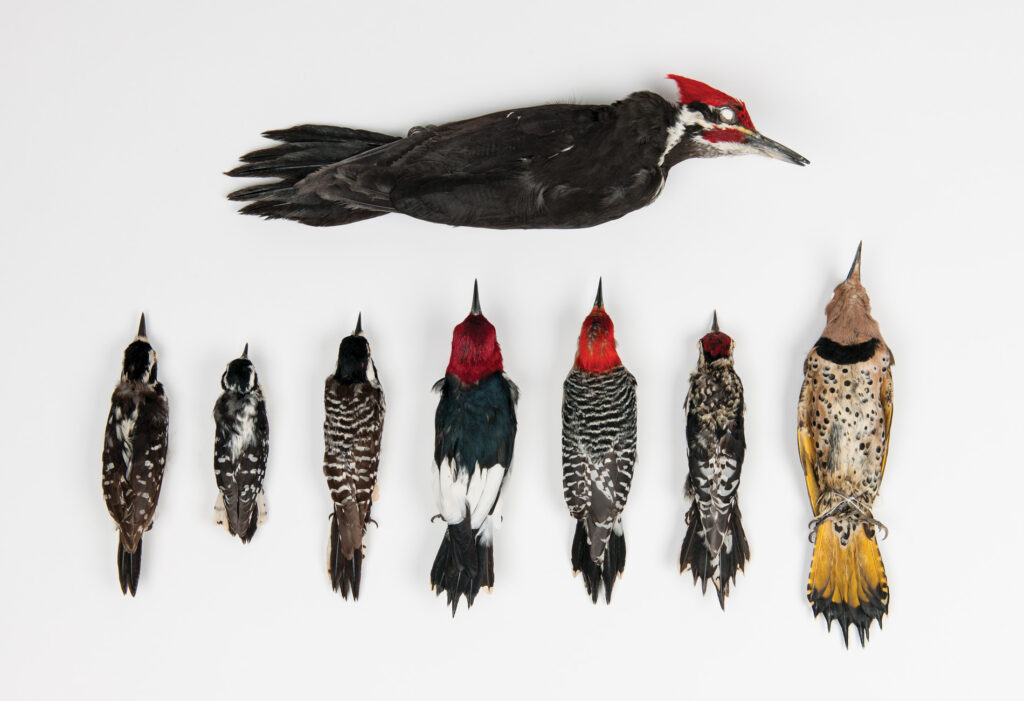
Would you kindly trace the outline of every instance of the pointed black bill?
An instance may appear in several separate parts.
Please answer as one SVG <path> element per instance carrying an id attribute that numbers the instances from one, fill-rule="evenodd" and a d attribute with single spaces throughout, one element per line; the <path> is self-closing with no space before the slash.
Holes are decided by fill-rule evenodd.
<path id="1" fill-rule="evenodd" d="M 361 323 L 361 312 L 360 312 L 357 319 L 357 324 L 353 333 L 353 335 L 360 335 L 363 333 Z"/>
<path id="2" fill-rule="evenodd" d="M 137 334 L 137 338 L 142 339 L 147 339 L 145 317 L 143 312 L 140 317 L 140 320 Z"/>
<path id="3" fill-rule="evenodd" d="M 244 347 L 243 351 L 240 357 L 244 359 L 247 359 L 248 347 L 248 343 L 246 343 Z"/>
<path id="4" fill-rule="evenodd" d="M 717 310 L 714 310 L 713 321 L 711 331 L 714 332 L 719 332 L 719 326 L 717 316 Z"/>
<path id="5" fill-rule="evenodd" d="M 852 265 L 846 279 L 851 280 L 860 281 L 860 267 L 861 263 L 862 241 L 861 241 L 858 246 L 853 264 Z"/>
<path id="6" fill-rule="evenodd" d="M 758 132 L 752 132 L 745 142 L 763 155 L 776 159 L 802 166 L 808 165 L 810 161 L 801 155 L 785 146 L 775 141 L 764 136 Z"/>
<path id="7" fill-rule="evenodd" d="M 598 309 L 604 309 L 603 296 L 603 278 L 599 278 L 599 284 L 594 304 L 594 307 Z"/>
<path id="8" fill-rule="evenodd" d="M 474 280 L 473 301 L 472 300 L 471 314 L 475 315 L 479 315 L 482 313 L 481 310 L 479 297 L 478 284 L 477 280 Z"/>

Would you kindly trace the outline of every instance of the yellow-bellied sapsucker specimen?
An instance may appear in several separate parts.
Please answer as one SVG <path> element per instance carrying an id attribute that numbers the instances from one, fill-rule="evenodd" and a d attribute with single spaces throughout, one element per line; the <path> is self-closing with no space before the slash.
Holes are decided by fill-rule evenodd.
<path id="1" fill-rule="evenodd" d="M 735 371 L 733 358 L 734 340 L 719 330 L 716 312 L 711 329 L 698 343 L 698 368 L 691 376 L 685 407 L 688 463 L 687 493 L 693 500 L 686 517 L 688 526 L 680 554 L 680 573 L 691 568 L 695 583 L 699 578 L 704 594 L 709 580 L 715 586 L 721 608 L 738 571 L 742 570 L 749 556 L 749 549 L 742 526 L 737 496 L 745 450 L 743 415 L 744 403 L 742 383 Z"/>
<path id="2" fill-rule="evenodd" d="M 435 486 L 441 517 L 448 525 L 431 570 L 431 585 L 438 595 L 445 591 L 454 616 L 461 595 L 471 607 L 481 587 L 492 589 L 494 584 L 493 534 L 501 521 L 501 493 L 510 471 L 517 426 L 515 408 L 519 391 L 503 371 L 503 361 L 494 326 L 481 313 L 478 291 L 475 283 L 471 313 L 454 330 L 450 360 L 445 376 L 433 387 L 442 394 L 435 415 Z"/>
<path id="3" fill-rule="evenodd" d="M 354 599 L 358 599 L 364 548 L 363 540 L 373 501 L 377 498 L 377 482 L 379 459 L 385 412 L 385 398 L 371 354 L 370 345 L 363 334 L 360 314 L 354 333 L 340 342 L 336 371 L 326 379 L 324 396 L 325 410 L 324 434 L 325 446 L 323 469 L 334 505 L 331 516 L 328 569 L 333 588 L 347 598 L 350 590 Z"/>
<path id="4" fill-rule="evenodd" d="M 848 646 L 848 627 L 853 623 L 863 645 L 873 619 L 880 622 L 888 611 L 889 589 L 876 537 L 877 530 L 886 530 L 871 514 L 885 468 L 893 409 L 892 354 L 870 312 L 870 300 L 860 281 L 861 247 L 845 281 L 839 283 L 826 309 L 827 323 L 823 333 L 806 358 L 798 411 L 798 447 L 814 517 L 810 524 L 814 548 L 807 590 L 814 615 L 824 614 L 829 627 L 837 620 Z"/>
<path id="5" fill-rule="evenodd" d="M 121 378 L 111 398 L 111 407 L 106 426 L 103 453 L 102 487 L 107 507 L 119 530 L 117 557 L 119 581 L 123 593 L 135 595 L 140 575 L 143 534 L 151 528 L 160 492 L 165 465 L 168 434 L 168 407 L 163 388 L 157 380 L 157 356 L 147 338 L 144 314 L 140 320 L 137 337 L 125 350 Z"/>
<path id="6" fill-rule="evenodd" d="M 214 472 L 219 493 L 214 510 L 215 522 L 226 527 L 231 534 L 239 537 L 244 544 L 251 540 L 258 526 L 265 522 L 267 513 L 263 488 L 269 448 L 269 427 L 264 397 L 253 365 L 247 356 L 248 348 L 247 343 L 241 356 L 230 362 L 221 378 L 222 394 L 214 406 L 215 438 Z"/>
<path id="7" fill-rule="evenodd" d="M 564 497 L 570 513 L 578 521 L 570 555 L 574 573 L 582 573 L 587 592 L 596 604 L 603 581 L 606 602 L 610 602 L 614 582 L 624 569 L 626 550 L 621 515 L 629 494 L 636 456 L 637 432 L 636 379 L 622 364 L 616 350 L 613 322 L 604 309 L 602 287 L 600 283 L 592 311 L 583 322 L 575 362 L 564 383 L 562 413 L 562 453 Z"/>

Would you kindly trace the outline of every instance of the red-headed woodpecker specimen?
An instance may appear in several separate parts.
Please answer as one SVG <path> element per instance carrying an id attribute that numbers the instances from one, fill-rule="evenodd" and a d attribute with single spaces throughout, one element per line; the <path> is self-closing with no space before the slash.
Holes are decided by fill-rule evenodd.
<path id="1" fill-rule="evenodd" d="M 230 200 L 248 202 L 241 212 L 274 219 L 290 219 L 314 226 L 344 225 L 394 212 L 447 225 L 508 229 L 591 227 L 615 219 L 650 204 L 661 192 L 670 169 L 683 160 L 755 153 L 803 166 L 808 159 L 757 132 L 744 102 L 696 80 L 670 75 L 679 90 L 673 102 L 647 90 L 606 105 L 552 104 L 506 110 L 438 126 L 415 127 L 404 137 L 334 126 L 306 125 L 266 132 L 265 137 L 282 143 L 246 154 L 228 175 L 272 179 L 231 192 Z"/>
<path id="2" fill-rule="evenodd" d="M 431 586 L 438 595 L 445 591 L 454 616 L 461 596 L 471 607 L 481 587 L 491 590 L 494 585 L 493 543 L 495 531 L 500 524 L 502 489 L 509 476 L 517 427 L 515 408 L 519 390 L 504 373 L 502 356 L 494 327 L 482 314 L 477 286 L 475 282 L 471 312 L 454 330 L 449 364 L 445 376 L 433 388 L 441 394 L 435 417 L 434 486 L 440 512 L 439 516 L 448 524 L 431 570 Z"/>

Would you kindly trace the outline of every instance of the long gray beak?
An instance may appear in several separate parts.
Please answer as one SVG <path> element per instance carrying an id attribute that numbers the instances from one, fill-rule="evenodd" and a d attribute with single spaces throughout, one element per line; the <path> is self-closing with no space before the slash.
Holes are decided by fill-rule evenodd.
<path id="1" fill-rule="evenodd" d="M 143 340 L 148 340 L 147 337 L 145 317 L 144 313 L 141 313 L 140 320 L 136 339 L 137 338 Z"/>
<path id="2" fill-rule="evenodd" d="M 758 132 L 752 132 L 750 136 L 746 139 L 746 144 L 750 146 L 763 155 L 776 159 L 802 166 L 808 165 L 810 161 L 801 155 L 785 146 L 775 141 L 764 136 Z"/>

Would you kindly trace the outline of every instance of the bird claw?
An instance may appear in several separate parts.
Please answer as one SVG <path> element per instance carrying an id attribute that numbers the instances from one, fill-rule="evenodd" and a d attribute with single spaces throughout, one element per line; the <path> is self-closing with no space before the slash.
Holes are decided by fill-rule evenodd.
<path id="1" fill-rule="evenodd" d="M 444 518 L 442 514 L 438 513 L 431 517 L 430 522 L 432 523 L 436 521 L 438 519 L 444 520 Z"/>

